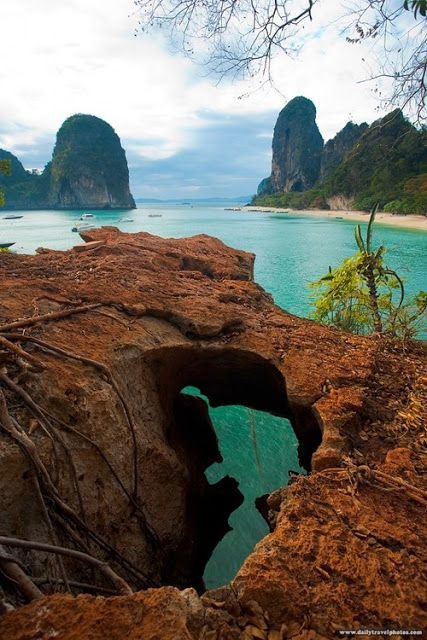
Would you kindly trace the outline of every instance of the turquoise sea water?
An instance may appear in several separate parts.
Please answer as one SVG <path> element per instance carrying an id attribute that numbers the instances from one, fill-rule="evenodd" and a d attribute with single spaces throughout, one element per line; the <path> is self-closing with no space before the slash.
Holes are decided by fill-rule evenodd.
<path id="1" fill-rule="evenodd" d="M 203 233 L 218 237 L 227 244 L 256 254 L 255 279 L 273 295 L 276 303 L 292 313 L 307 315 L 310 309 L 308 283 L 316 279 L 355 251 L 354 222 L 336 219 L 333 213 L 322 218 L 301 215 L 224 211 L 223 205 L 200 205 L 144 204 L 134 211 L 94 211 L 96 225 L 114 225 L 125 231 L 145 231 L 165 237 L 183 237 Z M 295 436 L 288 422 L 260 412 L 251 412 L 245 407 L 219 407 L 210 411 L 216 428 L 224 461 L 221 465 L 214 465 L 206 472 L 210 481 L 215 482 L 227 473 L 239 481 L 246 502 L 229 518 L 233 529 L 218 546 L 206 569 L 205 580 L 208 588 L 224 583 L 232 577 L 254 545 L 268 529 L 253 505 L 254 498 L 286 484 L 289 469 L 298 470 Z M 80 241 L 79 236 L 71 231 L 82 211 L 40 211 L 36 212 L 21 212 L 24 217 L 17 221 L 4 220 L 0 213 L 0 242 L 16 242 L 14 249 L 20 252 L 33 252 L 40 246 L 61 249 L 69 248 Z M 388 248 L 387 263 L 405 278 L 408 295 L 427 288 L 427 233 L 376 224 L 373 241 Z M 121 217 L 133 218 L 134 222 L 118 222 Z M 161 213 L 161 217 L 149 218 L 148 213 Z"/>

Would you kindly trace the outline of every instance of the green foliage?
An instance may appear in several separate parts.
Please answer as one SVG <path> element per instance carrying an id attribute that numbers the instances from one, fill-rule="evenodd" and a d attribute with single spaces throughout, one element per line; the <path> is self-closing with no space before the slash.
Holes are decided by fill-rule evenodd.
<path id="1" fill-rule="evenodd" d="M 411 10 L 414 12 L 414 16 L 416 19 L 419 12 L 421 16 L 426 17 L 427 15 L 427 0 L 404 0 L 403 6 L 405 10 Z"/>
<path id="2" fill-rule="evenodd" d="M 342 195 L 353 200 L 352 208 L 356 210 L 370 211 L 377 203 L 382 211 L 399 214 L 427 214 L 427 129 L 418 130 L 407 121 L 398 109 L 375 122 L 363 133 L 335 170 L 322 182 L 306 192 L 265 195 L 256 197 L 253 203 L 257 205 L 284 207 L 291 207 L 296 209 L 313 208 L 324 208 L 329 198 L 336 195 Z"/>
<path id="3" fill-rule="evenodd" d="M 309 190 L 301 192 L 295 192 L 268 194 L 256 196 L 252 199 L 252 204 L 260 206 L 270 207 L 291 208 L 298 210 L 303 210 L 312 207 L 328 209 L 328 206 L 323 195 L 319 189 L 314 188 Z M 322 206 L 317 207 L 317 202 L 321 202 Z"/>
<path id="4" fill-rule="evenodd" d="M 412 178 L 427 171 L 427 157 L 426 152 L 427 132 L 416 130 L 403 116 L 400 111 L 396 110 L 381 120 L 374 123 L 362 136 L 341 164 L 323 186 L 327 195 L 340 194 L 355 198 L 353 206 L 355 209 L 370 210 L 377 202 L 381 209 L 389 202 L 400 201 L 404 210 L 395 212 L 410 212 L 423 213 L 427 211 L 422 201 L 414 203 L 413 198 L 418 191 L 414 188 L 405 190 L 405 184 Z M 416 204 L 417 211 L 410 211 L 411 205 Z"/>
<path id="5" fill-rule="evenodd" d="M 0 172 L 4 175 L 10 176 L 11 174 L 11 164 L 10 160 L 4 159 L 0 159 Z"/>
<path id="6" fill-rule="evenodd" d="M 0 159 L 0 174 L 7 176 L 11 176 L 11 164 L 10 160 L 6 159 Z M 4 207 L 5 201 L 4 192 L 0 189 L 0 207 Z"/>
<path id="7" fill-rule="evenodd" d="M 408 302 L 404 304 L 404 287 L 401 278 L 392 270 L 387 267 L 384 262 L 385 248 L 382 244 L 375 250 L 372 245 L 373 227 L 376 209 L 371 214 L 365 240 L 362 236 L 360 225 L 355 228 L 355 235 L 358 251 L 351 257 L 345 259 L 342 264 L 332 270 L 331 266 L 327 274 L 310 285 L 313 291 L 311 298 L 314 309 L 311 317 L 319 322 L 353 333 L 367 335 L 375 332 L 394 337 L 413 338 L 420 329 L 427 310 L 427 292 L 421 292 Z"/>

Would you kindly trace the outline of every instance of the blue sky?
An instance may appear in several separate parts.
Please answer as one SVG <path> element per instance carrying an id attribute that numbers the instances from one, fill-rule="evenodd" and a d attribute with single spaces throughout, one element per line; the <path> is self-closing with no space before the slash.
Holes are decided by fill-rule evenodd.
<path id="1" fill-rule="evenodd" d="M 0 146 L 16 154 L 27 168 L 42 168 L 50 158 L 58 128 L 65 119 L 74 113 L 91 113 L 109 122 L 119 135 L 127 154 L 131 178 L 131 188 L 135 197 L 169 198 L 249 195 L 255 192 L 258 182 L 270 172 L 272 132 L 277 116 L 287 101 L 300 94 L 315 101 L 318 115 L 317 122 L 325 140 L 331 137 L 350 120 L 370 122 L 380 116 L 372 86 L 359 83 L 368 73 L 366 60 L 373 60 L 372 43 L 354 46 L 347 44 L 336 22 L 337 0 L 321 0 L 321 10 L 304 32 L 305 47 L 293 60 L 282 55 L 272 63 L 275 86 L 263 85 L 259 78 L 235 82 L 228 80 L 220 84 L 201 67 L 172 51 L 165 35 L 135 34 L 137 18 L 132 0 L 15 0 L 2 8 L 2 37 L 0 42 L 2 99 L 0 106 Z"/>

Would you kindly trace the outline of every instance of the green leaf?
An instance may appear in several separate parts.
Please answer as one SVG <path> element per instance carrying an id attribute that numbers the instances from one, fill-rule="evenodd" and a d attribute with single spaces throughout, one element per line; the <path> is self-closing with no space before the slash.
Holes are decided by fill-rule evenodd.
<path id="1" fill-rule="evenodd" d="M 361 228 L 359 224 L 355 226 L 355 239 L 361 253 L 366 253 L 366 252 L 363 240 L 361 234 Z"/>
<path id="2" fill-rule="evenodd" d="M 366 242 L 366 249 L 369 254 L 371 251 L 371 244 L 373 225 L 375 218 L 375 216 L 379 206 L 378 204 L 379 203 L 375 204 L 371 211 L 368 225 L 367 229 Z"/>

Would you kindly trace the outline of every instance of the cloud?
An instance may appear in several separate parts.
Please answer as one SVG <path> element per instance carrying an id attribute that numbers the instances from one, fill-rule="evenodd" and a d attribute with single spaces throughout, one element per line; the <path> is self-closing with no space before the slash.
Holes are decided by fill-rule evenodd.
<path id="1" fill-rule="evenodd" d="M 205 71 L 182 56 L 172 54 L 166 36 L 160 34 L 134 35 L 137 18 L 132 0 L 70 0 L 55 3 L 50 0 L 21 0 L 5 5 L 2 11 L 2 36 L 0 43 L 1 67 L 0 146 L 16 153 L 27 167 L 41 167 L 50 159 L 56 132 L 63 121 L 73 113 L 91 113 L 106 120 L 114 127 L 128 153 L 133 191 L 136 195 L 163 195 L 170 198 L 186 189 L 204 195 L 236 195 L 254 192 L 260 179 L 269 173 L 271 158 L 271 139 L 276 116 L 287 101 L 296 95 L 304 95 L 312 99 L 317 107 L 319 126 L 325 139 L 331 137 L 350 119 L 372 121 L 376 116 L 375 99 L 364 85 L 357 84 L 364 76 L 363 57 L 369 58 L 368 44 L 358 47 L 346 44 L 336 24 L 324 29 L 315 19 L 303 33 L 304 49 L 294 60 L 281 56 L 272 63 L 276 86 L 265 85 L 259 78 L 233 83 L 229 80 L 219 85 Z M 325 0 L 317 17 L 332 22 L 336 15 L 336 0 Z"/>

